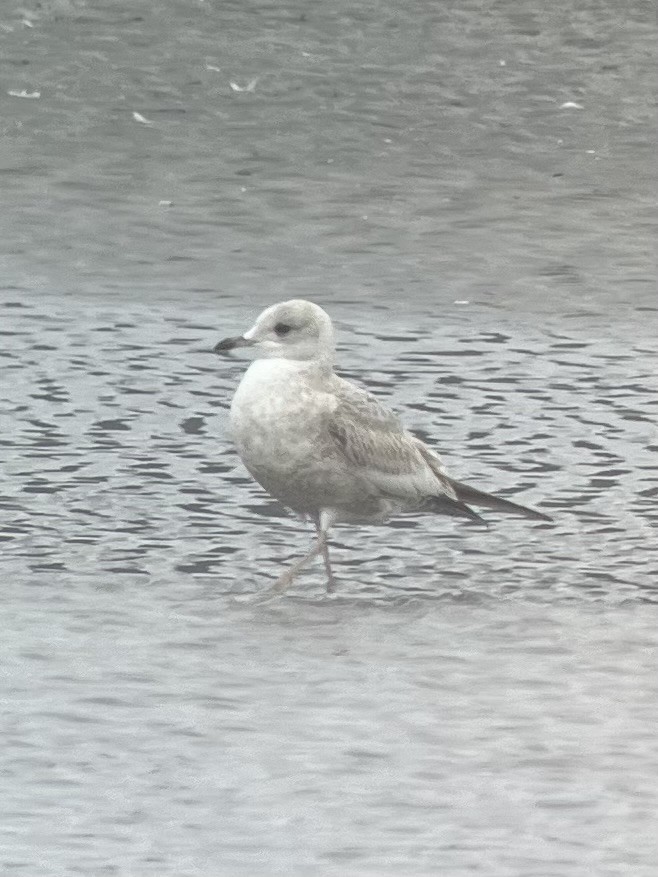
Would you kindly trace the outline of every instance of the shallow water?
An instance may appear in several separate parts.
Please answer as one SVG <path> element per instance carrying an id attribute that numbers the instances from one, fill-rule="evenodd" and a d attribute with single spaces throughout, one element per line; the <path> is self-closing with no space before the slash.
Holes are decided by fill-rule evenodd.
<path id="1" fill-rule="evenodd" d="M 393 336 L 385 310 L 369 316 L 337 305 L 333 310 L 342 325 L 340 359 L 352 366 L 343 373 L 365 383 L 402 413 L 406 423 L 441 452 L 454 476 L 536 505 L 555 517 L 553 525 L 490 515 L 490 529 L 442 519 L 398 519 L 391 528 L 336 529 L 336 559 L 348 592 L 434 594 L 447 588 L 505 595 L 521 590 L 544 598 L 553 591 L 572 598 L 655 599 L 657 553 L 651 539 L 656 523 L 656 383 L 651 339 L 625 339 L 507 326 L 500 320 L 488 329 L 476 308 L 437 329 L 397 326 Z M 195 307 L 192 319 L 186 305 L 143 306 L 125 302 L 119 310 L 89 301 L 44 299 L 34 306 L 7 301 L 4 345 L 6 426 L 2 440 L 8 478 L 5 569 L 22 578 L 29 569 L 31 581 L 74 580 L 106 574 L 115 582 L 203 576 L 225 593 L 262 588 L 283 558 L 303 551 L 311 535 L 253 484 L 237 459 L 227 432 L 227 407 L 245 363 L 213 357 L 215 309 Z M 247 325 L 242 308 L 223 306 L 224 331 L 235 332 Z M 320 570 L 301 584 L 301 593 L 322 594 Z M 411 322 L 426 328 L 429 315 L 418 314 Z"/>
<path id="2" fill-rule="evenodd" d="M 262 495 L 239 466 L 225 432 L 228 400 L 244 365 L 212 357 L 214 309 L 125 304 L 118 310 L 89 301 L 55 299 L 8 309 L 12 328 L 5 337 L 5 482 L 3 512 L 4 639 L 8 723 L 4 738 L 7 873 L 323 873 L 468 873 L 486 859 L 493 874 L 649 874 L 657 851 L 654 838 L 657 700 L 655 438 L 651 404 L 655 397 L 648 343 L 503 325 L 484 329 L 475 309 L 434 331 L 418 313 L 392 333 L 385 310 L 353 331 L 354 308 L 335 306 L 342 324 L 340 357 L 360 379 L 398 407 L 408 423 L 442 450 L 453 473 L 535 504 L 554 515 L 553 525 L 489 515 L 489 530 L 441 518 L 400 519 L 390 528 L 337 529 L 334 552 L 340 585 L 336 599 L 326 598 L 321 568 L 302 577 L 287 599 L 265 606 L 246 606 L 235 598 L 265 588 L 283 560 L 306 550 L 311 534 Z M 240 328 L 244 307 L 223 309 L 225 327 Z"/>
<path id="3" fill-rule="evenodd" d="M 654 143 L 648 85 L 654 26 L 643 3 L 618 6 L 461 5 L 456 11 L 421 2 L 414 17 L 389 2 L 327 5 L 316 10 L 269 4 L 179 4 L 133 5 L 54 2 L 0 21 L 6 88 L 42 94 L 32 99 L 4 95 L 2 127 L 13 148 L 3 173 L 3 288 L 0 292 L 2 621 L 0 864 L 3 875 L 462 875 L 565 877 L 654 875 L 658 862 L 655 832 L 658 712 L 657 314 L 651 251 L 649 151 Z M 385 528 L 337 528 L 332 549 L 340 589 L 327 598 L 320 564 L 303 576 L 285 599 L 255 607 L 244 600 L 267 586 L 285 561 L 305 551 L 312 535 L 253 485 L 236 458 L 226 431 L 229 399 L 245 366 L 208 353 L 218 338 L 245 330 L 265 303 L 300 293 L 325 305 L 338 324 L 340 372 L 374 390 L 443 455 L 451 475 L 547 511 L 551 525 L 486 513 L 488 530 L 443 518 L 402 518 Z"/>

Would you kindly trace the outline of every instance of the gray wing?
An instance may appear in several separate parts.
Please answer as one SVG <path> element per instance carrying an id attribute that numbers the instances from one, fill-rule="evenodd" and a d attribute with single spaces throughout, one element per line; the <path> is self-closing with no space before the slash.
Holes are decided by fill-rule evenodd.
<path id="1" fill-rule="evenodd" d="M 383 495 L 405 500 L 411 508 L 424 508 L 429 511 L 483 521 L 466 503 L 471 503 L 542 520 L 551 520 L 547 515 L 478 490 L 448 477 L 439 456 L 404 428 L 398 417 L 371 394 L 342 379 L 335 377 L 332 389 L 336 403 L 329 417 L 328 430 L 333 446 L 353 472 L 354 476 Z"/>
<path id="2" fill-rule="evenodd" d="M 355 476 L 364 479 L 383 494 L 408 499 L 411 504 L 422 502 L 424 498 L 442 496 L 456 500 L 456 494 L 443 470 L 440 458 L 404 428 L 398 417 L 371 394 L 336 376 L 332 388 L 336 404 L 328 418 L 328 431 L 336 451 L 354 472 Z"/>

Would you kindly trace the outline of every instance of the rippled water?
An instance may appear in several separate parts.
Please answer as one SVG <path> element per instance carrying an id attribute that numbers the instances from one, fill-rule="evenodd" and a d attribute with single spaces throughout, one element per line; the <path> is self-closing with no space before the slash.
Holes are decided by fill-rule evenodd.
<path id="1" fill-rule="evenodd" d="M 393 329 L 386 311 L 337 305 L 346 374 L 361 379 L 400 409 L 408 423 L 443 451 L 454 473 L 542 506 L 556 517 L 552 525 L 490 515 L 489 531 L 444 519 L 400 519 L 393 528 L 337 529 L 339 597 L 327 600 L 320 567 L 305 576 L 279 605 L 249 608 L 233 597 L 266 587 L 283 559 L 305 550 L 311 535 L 281 512 L 244 476 L 225 433 L 228 399 L 244 365 L 227 363 L 207 353 L 219 333 L 245 326 L 246 307 L 224 302 L 212 308 L 124 303 L 120 310 L 88 301 L 59 299 L 30 306 L 5 301 L 3 447 L 7 473 L 2 498 L 5 663 L 10 710 L 4 740 L 9 873 L 216 873 L 399 873 L 468 872 L 486 855 L 497 873 L 642 873 L 654 859 L 657 577 L 654 388 L 649 343 L 507 326 L 484 329 L 483 313 L 456 309 L 450 324 L 435 329 L 419 314 Z"/>
<path id="2" fill-rule="evenodd" d="M 0 14 L 3 137 L 10 146 L 2 171 L 2 288 L 0 292 L 1 601 L 0 872 L 40 875 L 494 875 L 498 877 L 652 877 L 657 869 L 658 673 L 657 307 L 651 252 L 652 57 L 655 24 L 644 2 L 551 5 L 418 2 L 413 15 L 387 0 L 302 7 L 274 3 L 94 3 L 61 0 Z M 267 587 L 284 561 L 305 551 L 311 534 L 263 494 L 240 467 L 226 432 L 228 404 L 245 364 L 208 353 L 218 338 L 244 330 L 265 303 L 300 293 L 325 305 L 338 325 L 340 370 L 393 405 L 411 428 L 437 448 L 454 476 L 549 512 L 551 525 L 487 513 L 488 530 L 444 518 L 401 518 L 387 528 L 337 528 L 332 545 L 339 591 L 327 599 L 320 564 L 301 577 L 285 599 L 256 607 L 239 599 Z"/>
<path id="3" fill-rule="evenodd" d="M 645 342 L 514 328 L 485 329 L 483 314 L 455 315 L 455 325 L 427 329 L 429 316 L 418 315 L 416 326 L 391 327 L 384 309 L 374 316 L 337 306 L 348 376 L 361 380 L 400 410 L 409 425 L 440 450 L 455 476 L 540 506 L 556 517 L 551 525 L 504 517 L 487 530 L 442 519 L 399 519 L 397 534 L 387 528 L 337 529 L 337 541 L 347 549 L 336 554 L 349 592 L 434 594 L 447 588 L 501 594 L 557 591 L 568 597 L 655 598 L 658 555 L 651 536 L 657 522 L 655 343 Z M 71 579 L 106 575 L 114 582 L 201 575 L 226 593 L 261 588 L 291 547 L 302 552 L 310 534 L 264 495 L 239 464 L 226 432 L 227 406 L 245 363 L 220 361 L 209 352 L 220 333 L 244 331 L 250 320 L 245 307 L 220 303 L 212 310 L 162 304 L 160 310 L 126 303 L 118 310 L 79 300 L 54 300 L 34 306 L 5 301 L 4 345 L 6 426 L 2 439 L 8 476 L 5 565 L 21 579 L 29 569 L 31 582 L 51 581 L 54 571 Z M 301 588 L 321 593 L 322 572 Z"/>

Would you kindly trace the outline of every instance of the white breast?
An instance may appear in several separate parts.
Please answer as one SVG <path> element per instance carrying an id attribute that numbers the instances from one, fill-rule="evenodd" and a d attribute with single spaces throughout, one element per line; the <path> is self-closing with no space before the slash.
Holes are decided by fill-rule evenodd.
<path id="1" fill-rule="evenodd" d="M 251 364 L 238 387 L 231 404 L 231 426 L 239 433 L 244 427 L 244 422 L 249 421 L 252 425 L 257 422 L 270 419 L 273 412 L 282 413 L 288 408 L 295 407 L 295 398 L 299 396 L 303 386 L 300 373 L 303 363 L 281 359 L 260 359 Z"/>
<path id="2" fill-rule="evenodd" d="M 283 478 L 288 477 L 311 454 L 319 452 L 311 443 L 317 442 L 321 412 L 316 400 L 314 404 L 308 391 L 309 368 L 318 367 L 309 363 L 280 359 L 262 359 L 252 363 L 236 391 L 231 407 L 231 428 L 238 451 L 247 468 L 263 483 L 261 473 L 268 472 Z"/>
<path id="3" fill-rule="evenodd" d="M 337 404 L 336 394 L 332 392 L 326 366 L 313 362 L 276 359 L 255 361 L 249 368 L 235 394 L 231 408 L 231 426 L 237 449 L 243 462 L 252 475 L 270 494 L 295 511 L 316 517 L 323 511 L 331 510 L 335 520 L 381 520 L 390 512 L 388 501 L 380 499 L 367 480 L 337 449 L 328 427 L 329 418 Z"/>

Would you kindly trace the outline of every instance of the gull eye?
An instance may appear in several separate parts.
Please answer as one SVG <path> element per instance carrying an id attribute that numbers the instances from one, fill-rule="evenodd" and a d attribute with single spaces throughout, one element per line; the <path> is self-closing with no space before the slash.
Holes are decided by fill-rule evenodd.
<path id="1" fill-rule="evenodd" d="M 274 331 L 280 338 L 286 335 L 293 329 L 290 325 L 280 322 L 274 326 Z"/>

